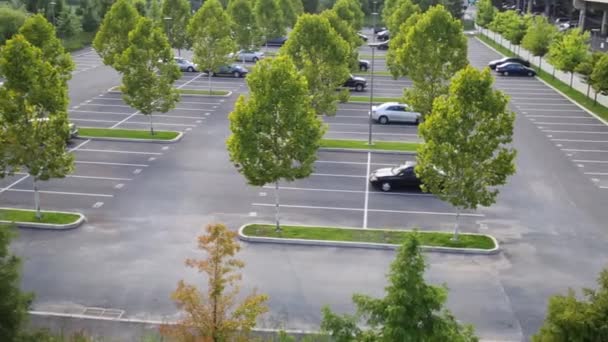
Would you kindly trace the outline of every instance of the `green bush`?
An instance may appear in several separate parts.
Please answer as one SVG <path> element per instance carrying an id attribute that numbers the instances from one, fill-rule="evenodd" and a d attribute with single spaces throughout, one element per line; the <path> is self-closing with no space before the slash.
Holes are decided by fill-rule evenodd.
<path id="1" fill-rule="evenodd" d="M 350 91 L 347 89 L 343 89 L 339 92 L 338 97 L 338 99 L 340 103 L 345 103 L 349 101 L 350 97 Z"/>

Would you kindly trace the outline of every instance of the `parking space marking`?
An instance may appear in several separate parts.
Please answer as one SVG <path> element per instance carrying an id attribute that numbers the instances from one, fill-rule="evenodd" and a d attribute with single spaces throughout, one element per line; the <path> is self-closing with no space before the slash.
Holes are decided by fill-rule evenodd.
<path id="1" fill-rule="evenodd" d="M 359 165 L 367 165 L 367 163 L 365 162 L 359 162 L 339 161 L 335 161 L 321 160 L 317 160 L 316 163 L 320 163 L 337 164 Z M 396 164 L 380 163 L 371 163 L 371 165 L 388 166 L 393 166 Z"/>
<path id="2" fill-rule="evenodd" d="M 96 208 L 101 208 L 104 204 L 104 202 L 97 202 L 93 204 L 92 207 L 93 208 L 98 209 Z"/>
<path id="3" fill-rule="evenodd" d="M 149 160 L 147 161 L 153 161 L 157 159 L 155 157 L 151 157 L 147 159 Z"/>
<path id="4" fill-rule="evenodd" d="M 523 107 L 520 109 L 525 110 L 526 110 L 538 112 L 578 112 L 578 110 L 576 109 L 546 109 L 526 107 Z"/>
<path id="5" fill-rule="evenodd" d="M 0 194 L 10 189 L 14 186 L 18 184 L 22 181 L 29 177 L 29 175 L 25 175 L 25 176 L 17 180 L 6 187 L 4 188 L 0 188 Z"/>
<path id="6" fill-rule="evenodd" d="M 368 214 L 369 192 L 369 183 L 367 180 L 365 183 L 365 192 L 364 207 L 363 228 L 367 230 L 368 218 Z M 371 155 L 370 151 L 367 154 L 367 164 L 365 177 L 367 178 L 370 173 Z"/>
<path id="7" fill-rule="evenodd" d="M 390 133 L 378 132 L 373 133 L 376 135 L 382 135 L 401 136 L 405 135 L 408 136 L 418 136 L 418 134 L 410 133 Z M 362 134 L 367 135 L 370 133 L 366 132 L 361 132 L 343 131 L 327 131 L 327 133 L 342 134 Z"/>
<path id="8" fill-rule="evenodd" d="M 122 166 L 141 167 L 147 167 L 150 165 L 140 164 L 121 163 L 107 162 L 85 161 L 81 161 L 77 160 L 76 159 L 75 164 L 84 164 L 101 165 L 118 166 Z"/>
<path id="9" fill-rule="evenodd" d="M 562 107 L 565 106 L 569 106 L 576 107 L 574 104 L 570 103 L 557 103 L 559 104 L 553 103 L 548 103 L 528 102 L 521 102 L 517 101 L 516 104 L 522 106 L 527 106 L 531 105 L 538 106 L 558 106 Z"/>
<path id="10" fill-rule="evenodd" d="M 550 133 L 566 133 L 585 134 L 608 134 L 608 131 L 604 132 L 597 131 L 575 131 L 557 130 L 542 130 L 543 132 Z"/>
<path id="11" fill-rule="evenodd" d="M 124 187 L 124 184 L 122 183 L 118 183 L 120 184 L 117 184 L 114 186 L 116 189 L 120 189 Z"/>
<path id="12" fill-rule="evenodd" d="M 536 122 L 536 124 L 554 125 L 558 125 L 577 126 L 606 126 L 603 124 L 589 124 L 571 123 L 561 123 L 543 122 Z"/>
<path id="13" fill-rule="evenodd" d="M 111 153 L 130 154 L 134 154 L 153 155 L 161 155 L 164 153 L 158 152 L 153 152 L 133 151 L 114 150 L 94 149 L 81 149 L 77 151 L 92 152 L 98 152 Z"/>
<path id="14" fill-rule="evenodd" d="M 322 192 L 351 193 L 362 194 L 366 192 L 363 190 L 353 190 L 337 189 L 315 188 L 288 187 L 287 187 L 280 186 L 280 190 L 284 190 L 301 191 Z M 387 192 L 369 191 L 369 195 L 374 195 L 400 196 L 409 197 L 435 197 L 431 194 L 419 193 L 392 192 Z M 264 188 L 270 189 L 275 187 L 266 185 Z"/>
<path id="15" fill-rule="evenodd" d="M 608 172 L 586 172 L 583 174 L 588 175 L 593 175 L 604 176 L 608 176 Z"/>
<path id="16" fill-rule="evenodd" d="M 604 153 L 608 153 L 608 150 L 598 150 L 580 149 L 561 149 L 562 151 L 573 152 L 591 152 Z"/>
<path id="17" fill-rule="evenodd" d="M 114 197 L 113 195 L 109 194 L 84 193 L 76 192 L 68 192 L 54 191 L 40 190 L 37 192 L 45 194 L 70 195 L 77 196 L 100 197 Z M 26 192 L 30 193 L 34 192 L 34 190 L 22 189 L 8 189 L 5 191 L 14 192 Z"/>
<path id="18" fill-rule="evenodd" d="M 588 140 L 570 139 L 561 139 L 553 138 L 552 141 L 572 142 L 580 142 L 599 143 L 608 143 L 608 140 Z"/>
<path id="19" fill-rule="evenodd" d="M 404 211 L 396 210 L 374 209 L 368 209 L 368 212 L 386 213 L 407 214 L 433 215 L 446 216 L 455 216 L 458 214 L 455 212 L 444 212 L 422 211 Z M 304 209 L 334 210 L 341 211 L 355 211 L 360 212 L 365 210 L 361 208 L 331 207 L 315 206 L 297 205 L 281 204 L 281 207 L 287 208 Z M 460 216 L 469 217 L 486 217 L 482 214 L 466 213 L 461 213 Z M 253 206 L 268 207 L 274 207 L 276 204 L 264 203 L 252 203 Z"/>
<path id="20" fill-rule="evenodd" d="M 573 162 L 582 163 L 601 163 L 603 164 L 608 163 L 608 161 L 604 160 L 573 160 Z"/>
<path id="21" fill-rule="evenodd" d="M 339 177 L 356 178 L 367 178 L 367 176 L 353 175 L 335 174 L 316 173 L 312 173 L 311 176 L 335 177 Z"/>
<path id="22" fill-rule="evenodd" d="M 142 169 L 138 169 L 140 168 L 136 169 L 133 171 L 133 174 L 137 174 L 141 173 Z"/>
<path id="23" fill-rule="evenodd" d="M 124 178 L 104 177 L 94 176 L 74 175 L 66 175 L 66 178 L 91 179 L 98 180 L 123 181 L 130 181 L 133 179 L 128 178 Z M 29 174 L 23 173 L 16 173 L 14 174 L 23 175 L 27 175 Z"/>
<path id="24" fill-rule="evenodd" d="M 94 111 L 76 110 L 72 110 L 69 112 L 78 113 L 88 113 L 92 114 L 111 115 L 131 115 L 131 113 L 110 112 Z M 188 116 L 157 114 L 153 114 L 153 117 L 173 118 L 184 119 L 200 119 L 203 117 L 195 116 Z M 79 120 L 77 119 L 71 119 L 74 120 Z"/>

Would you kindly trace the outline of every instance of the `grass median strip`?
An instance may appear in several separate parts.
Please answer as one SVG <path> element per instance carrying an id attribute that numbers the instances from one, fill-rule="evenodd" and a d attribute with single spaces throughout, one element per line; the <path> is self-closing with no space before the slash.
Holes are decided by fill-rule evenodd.
<path id="1" fill-rule="evenodd" d="M 537 76 L 544 81 L 557 89 L 587 109 L 605 120 L 608 120 L 608 108 L 598 103 L 594 103 L 593 99 L 589 98 L 584 94 L 572 88 L 567 84 L 554 77 L 550 74 L 544 71 L 540 71 Z M 505 56 L 517 56 L 515 53 L 502 46 L 483 34 L 478 34 L 477 37 L 482 41 L 495 49 Z"/>
<path id="2" fill-rule="evenodd" d="M 414 142 L 404 142 L 382 141 L 375 141 L 371 146 L 364 140 L 329 139 L 321 139 L 321 147 L 328 148 L 360 149 L 368 150 L 381 150 L 400 151 L 415 152 L 419 144 L 420 143 Z"/>
<path id="3" fill-rule="evenodd" d="M 116 138 L 139 139 L 162 140 L 171 140 L 175 138 L 179 135 L 179 132 L 173 131 L 155 131 L 154 135 L 150 134 L 150 130 L 138 130 L 103 128 L 79 128 L 79 137 L 84 138 Z"/>
<path id="4" fill-rule="evenodd" d="M 68 224 L 73 223 L 80 219 L 80 215 L 76 214 L 54 212 L 50 211 L 43 211 L 41 220 L 36 219 L 36 213 L 34 210 L 14 209 L 8 209 L 0 208 L 0 221 L 19 222 L 35 223 L 58 224 Z"/>
<path id="5" fill-rule="evenodd" d="M 179 94 L 188 95 L 227 95 L 229 92 L 225 90 L 216 90 L 208 91 L 210 90 L 190 89 L 181 89 L 181 88 L 177 90 L 181 93 Z"/>
<path id="6" fill-rule="evenodd" d="M 394 102 L 401 102 L 402 99 L 398 97 L 375 97 L 373 98 L 374 102 L 373 103 Z M 348 103 L 349 102 L 358 102 L 369 103 L 370 97 L 368 96 L 350 96 Z"/>
<path id="7" fill-rule="evenodd" d="M 261 224 L 253 224 L 245 227 L 243 231 L 245 235 L 257 237 L 266 237 L 288 239 L 320 240 L 325 241 L 361 242 L 391 244 L 400 245 L 408 235 L 415 233 L 414 231 L 365 229 L 347 228 L 295 226 L 283 225 L 281 232 L 275 232 L 275 225 Z M 489 250 L 496 247 L 494 241 L 489 237 L 485 235 L 469 234 L 459 234 L 459 241 L 452 241 L 453 233 L 417 231 L 422 246 L 436 247 L 471 248 Z"/>

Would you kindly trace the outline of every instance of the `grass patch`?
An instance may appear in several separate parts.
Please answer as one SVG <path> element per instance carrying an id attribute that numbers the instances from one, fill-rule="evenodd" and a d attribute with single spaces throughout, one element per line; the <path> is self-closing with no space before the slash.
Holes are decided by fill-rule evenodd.
<path id="1" fill-rule="evenodd" d="M 393 102 L 400 102 L 402 99 L 398 97 L 376 97 L 376 95 L 373 99 L 374 103 Z M 370 96 L 350 96 L 349 102 L 360 102 L 369 103 L 370 98 L 368 97 Z"/>
<path id="2" fill-rule="evenodd" d="M 63 39 L 62 40 L 63 47 L 69 52 L 81 49 L 86 46 L 90 45 L 95 36 L 95 32 L 82 32 L 75 36 Z"/>
<path id="3" fill-rule="evenodd" d="M 4 221 L 17 222 L 39 223 L 58 224 L 69 224 L 74 222 L 78 220 L 80 216 L 76 214 L 61 213 L 55 212 L 41 212 L 42 216 L 41 220 L 36 219 L 36 212 L 32 210 L 8 209 L 0 209 L 0 220 Z"/>
<path id="4" fill-rule="evenodd" d="M 258 224 L 246 226 L 243 233 L 250 236 L 292 239 L 319 240 L 328 241 L 363 242 L 393 244 L 400 245 L 407 237 L 415 232 L 395 230 L 391 231 L 362 229 L 347 229 L 327 227 L 307 227 L 282 225 L 282 232 L 276 232 L 274 225 Z M 475 248 L 488 250 L 495 247 L 493 240 L 486 236 L 480 235 L 459 234 L 459 241 L 451 241 L 453 233 L 431 232 L 418 231 L 418 234 L 421 245 L 427 246 L 438 247 Z"/>
<path id="5" fill-rule="evenodd" d="M 118 129 L 108 128 L 110 129 L 100 128 L 79 128 L 79 137 L 85 138 L 90 137 L 117 138 L 146 139 L 171 140 L 178 136 L 179 132 L 169 131 L 155 131 L 155 135 L 151 135 L 149 130 L 140 130 Z"/>
<path id="6" fill-rule="evenodd" d="M 335 139 L 322 139 L 320 147 L 329 148 L 361 149 L 380 150 L 402 151 L 415 152 L 419 144 L 420 143 L 414 142 L 404 142 L 382 141 L 375 141 L 371 146 L 364 140 L 357 140 Z"/>
<path id="7" fill-rule="evenodd" d="M 544 71 L 539 70 L 536 68 L 538 72 L 538 77 L 544 81 L 557 89 L 587 109 L 605 120 L 608 120 L 608 108 L 598 103 L 594 104 L 594 100 L 579 91 L 569 87 L 569 85 L 552 76 L 552 75 Z M 508 56 L 518 56 L 506 48 L 502 46 L 483 34 L 479 34 L 477 37 L 484 42 L 494 48 L 502 54 Z"/>
<path id="8" fill-rule="evenodd" d="M 209 90 L 189 89 L 180 89 L 182 88 L 178 89 L 179 93 L 182 94 L 189 95 L 187 94 L 194 95 L 226 95 L 230 92 L 223 90 L 215 90 L 209 91 Z"/>

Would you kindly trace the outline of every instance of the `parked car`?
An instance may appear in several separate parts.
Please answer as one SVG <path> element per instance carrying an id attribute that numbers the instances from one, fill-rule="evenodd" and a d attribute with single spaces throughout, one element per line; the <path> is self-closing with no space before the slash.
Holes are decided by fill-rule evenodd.
<path id="1" fill-rule="evenodd" d="M 267 40 L 266 43 L 267 46 L 283 46 L 287 40 L 287 37 L 282 36 L 284 37 L 279 37 Z"/>
<path id="2" fill-rule="evenodd" d="M 382 104 L 378 106 L 373 106 L 371 115 L 372 119 L 376 121 L 381 124 L 387 124 L 393 122 L 406 122 L 418 124 L 421 118 L 421 113 L 414 111 L 411 107 L 406 104 L 394 102 L 388 102 Z"/>
<path id="3" fill-rule="evenodd" d="M 578 27 L 578 22 L 576 21 L 571 21 L 569 22 L 563 23 L 558 26 L 558 30 L 559 32 L 563 32 L 569 30 L 574 29 Z"/>
<path id="4" fill-rule="evenodd" d="M 184 58 L 178 57 L 174 57 L 174 59 L 181 71 L 192 72 L 196 72 L 198 68 L 197 65 L 190 61 Z"/>
<path id="5" fill-rule="evenodd" d="M 385 27 L 375 27 L 373 30 L 374 34 L 379 33 L 379 32 L 387 30 L 387 28 Z"/>
<path id="6" fill-rule="evenodd" d="M 368 41 L 368 37 L 365 35 L 359 32 L 357 32 L 357 36 L 361 38 L 364 42 L 367 42 Z"/>
<path id="7" fill-rule="evenodd" d="M 390 34 L 389 30 L 385 30 L 378 33 L 377 34 L 377 39 L 382 41 L 386 41 L 386 40 L 390 39 Z"/>
<path id="8" fill-rule="evenodd" d="M 390 191 L 394 189 L 409 187 L 419 187 L 421 183 L 415 172 L 416 162 L 407 162 L 404 164 L 387 168 L 378 169 L 372 172 L 369 176 L 370 184 L 374 187 L 386 192 Z"/>
<path id="9" fill-rule="evenodd" d="M 221 66 L 217 71 L 211 73 L 212 77 L 221 76 L 232 76 L 235 78 L 241 78 L 246 76 L 248 72 L 248 69 L 240 65 L 234 64 L 230 65 Z"/>
<path id="10" fill-rule="evenodd" d="M 529 76 L 531 77 L 536 76 L 536 72 L 532 69 L 521 64 L 517 63 L 506 63 L 500 65 L 496 67 L 496 72 L 504 76 Z"/>
<path id="11" fill-rule="evenodd" d="M 560 17 L 555 19 L 554 23 L 559 26 L 560 25 L 565 23 L 569 23 L 571 20 L 570 18 L 566 17 Z"/>
<path id="12" fill-rule="evenodd" d="M 366 60 L 359 60 L 359 70 L 362 71 L 366 71 L 370 68 L 371 64 L 370 61 Z"/>
<path id="13" fill-rule="evenodd" d="M 264 58 L 264 52 L 260 51 L 246 50 L 241 50 L 237 52 L 229 54 L 229 58 L 233 58 L 233 59 L 241 61 L 254 62 L 254 63 Z"/>
<path id="14" fill-rule="evenodd" d="M 388 50 L 389 48 L 389 40 L 387 40 L 381 43 L 377 44 L 377 48 L 380 50 Z"/>
<path id="15" fill-rule="evenodd" d="M 492 61 L 487 65 L 491 68 L 489 69 L 495 70 L 497 66 L 507 63 L 518 63 L 528 67 L 530 66 L 530 62 L 526 60 L 516 57 L 504 57 L 504 58 L 497 60 Z"/>
<path id="16" fill-rule="evenodd" d="M 353 89 L 358 92 L 363 92 L 366 86 L 366 79 L 361 77 L 356 77 L 352 75 L 350 75 L 350 77 L 344 82 L 343 87 Z"/>

